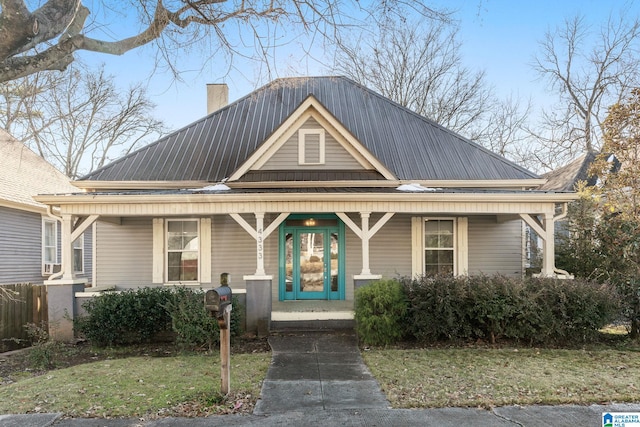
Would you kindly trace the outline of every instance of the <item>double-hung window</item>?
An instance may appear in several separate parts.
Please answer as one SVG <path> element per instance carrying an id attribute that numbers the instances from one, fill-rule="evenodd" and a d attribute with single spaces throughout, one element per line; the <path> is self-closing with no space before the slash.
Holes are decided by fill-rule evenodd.
<path id="1" fill-rule="evenodd" d="M 78 237 L 73 243 L 73 252 L 74 272 L 83 273 L 84 271 L 84 234 Z"/>
<path id="2" fill-rule="evenodd" d="M 57 257 L 57 221 L 47 219 L 43 219 L 43 227 L 42 250 L 42 258 L 44 264 L 55 264 L 58 262 Z"/>
<path id="3" fill-rule="evenodd" d="M 468 274 L 468 254 L 469 250 L 468 239 L 468 217 L 446 217 L 442 218 L 432 217 L 412 217 L 412 276 L 416 276 L 442 274 L 455 276 Z"/>
<path id="4" fill-rule="evenodd" d="M 435 275 L 440 274 L 453 275 L 455 271 L 455 221 L 452 219 L 427 219 L 424 225 L 424 272 L 428 275 Z"/>
<path id="5" fill-rule="evenodd" d="M 194 282 L 199 280 L 199 222 L 197 219 L 175 220 L 167 220 L 166 244 L 167 252 L 166 264 L 167 268 L 166 272 L 167 282 Z"/>

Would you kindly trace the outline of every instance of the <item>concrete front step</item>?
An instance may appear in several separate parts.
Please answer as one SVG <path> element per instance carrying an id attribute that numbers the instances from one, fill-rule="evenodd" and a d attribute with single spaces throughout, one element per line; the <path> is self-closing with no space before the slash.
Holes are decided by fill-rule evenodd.
<path id="1" fill-rule="evenodd" d="M 330 330 L 349 329 L 353 330 L 355 326 L 354 318 L 353 301 L 283 301 L 273 303 L 271 318 L 271 331 L 299 330 Z"/>

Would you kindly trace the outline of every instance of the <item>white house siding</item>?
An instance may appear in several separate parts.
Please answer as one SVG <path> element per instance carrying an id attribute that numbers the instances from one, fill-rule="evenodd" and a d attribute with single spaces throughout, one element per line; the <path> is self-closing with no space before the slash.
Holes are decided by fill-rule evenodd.
<path id="1" fill-rule="evenodd" d="M 298 132 L 295 132 L 271 158 L 260 169 L 268 170 L 315 169 L 321 168 L 324 166 L 315 165 L 311 167 L 298 164 Z M 334 170 L 342 169 L 347 170 L 355 170 L 362 169 L 362 166 L 338 143 L 334 137 L 325 131 L 325 160 L 324 167 Z M 300 129 L 320 129 L 321 125 L 313 118 L 309 118 Z"/>
<path id="2" fill-rule="evenodd" d="M 522 220 L 512 220 L 498 223 L 495 216 L 473 216 L 469 218 L 468 238 L 469 246 L 469 274 L 501 274 L 509 276 L 522 276 L 523 261 L 522 250 Z"/>
<path id="3" fill-rule="evenodd" d="M 120 287 L 131 287 L 144 286 L 152 284 L 153 231 L 151 218 L 123 218 L 121 225 L 105 222 L 98 222 L 96 240 L 97 244 L 95 266 L 96 270 L 96 286 L 103 286 L 116 285 Z"/>
<path id="4" fill-rule="evenodd" d="M 28 212 L 0 206 L 0 284 L 31 283 L 42 283 L 44 279 L 42 275 L 42 216 L 38 213 Z"/>

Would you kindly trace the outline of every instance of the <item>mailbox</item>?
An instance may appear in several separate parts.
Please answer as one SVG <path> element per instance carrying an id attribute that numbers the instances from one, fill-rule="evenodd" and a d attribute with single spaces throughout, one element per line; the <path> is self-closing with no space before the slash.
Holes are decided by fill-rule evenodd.
<path id="1" fill-rule="evenodd" d="M 218 317 L 222 317 L 223 314 L 226 307 L 230 305 L 232 301 L 232 289 L 228 286 L 221 286 L 217 288 L 211 289 L 206 291 L 204 300 L 205 308 L 210 311 L 212 315 Z"/>

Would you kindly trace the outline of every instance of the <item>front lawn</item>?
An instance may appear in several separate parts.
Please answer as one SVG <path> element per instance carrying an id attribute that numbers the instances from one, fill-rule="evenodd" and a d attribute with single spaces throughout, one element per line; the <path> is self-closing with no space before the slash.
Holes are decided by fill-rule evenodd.
<path id="1" fill-rule="evenodd" d="M 461 407 L 488 407 L 510 405 L 553 404 L 584 404 L 614 402 L 640 402 L 640 353 L 637 348 L 618 350 L 610 348 L 600 348 L 592 350 L 582 350 L 515 348 L 440 348 L 403 350 L 375 349 L 363 351 L 363 357 L 394 408 Z"/>

